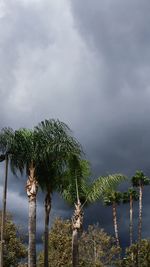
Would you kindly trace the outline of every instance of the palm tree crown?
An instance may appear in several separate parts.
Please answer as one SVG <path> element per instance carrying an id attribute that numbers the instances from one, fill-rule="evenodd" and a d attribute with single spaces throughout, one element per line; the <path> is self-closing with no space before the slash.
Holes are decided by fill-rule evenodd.
<path id="1" fill-rule="evenodd" d="M 149 185 L 150 183 L 150 179 L 146 176 L 144 175 L 143 171 L 136 171 L 135 175 L 132 177 L 132 183 L 134 187 L 142 186 Z"/>
<path id="2" fill-rule="evenodd" d="M 109 206 L 113 204 L 114 203 L 119 205 L 121 203 L 122 199 L 122 193 L 118 191 L 111 190 L 107 192 L 106 192 L 103 198 L 104 204 L 107 206 Z"/>
<path id="3" fill-rule="evenodd" d="M 5 159 L 5 155 L 7 154 L 11 155 L 13 152 L 12 148 L 14 140 L 14 133 L 13 129 L 8 127 L 9 128 L 3 128 L 0 132 L 0 153 L 3 153 L 0 156 L 0 161 L 3 161 Z"/>
<path id="4" fill-rule="evenodd" d="M 123 192 L 122 197 L 122 202 L 125 203 L 129 203 L 130 201 L 130 196 L 132 196 L 132 200 L 135 201 L 137 201 L 139 199 L 139 195 L 137 191 L 132 187 L 130 187 L 127 192 Z"/>

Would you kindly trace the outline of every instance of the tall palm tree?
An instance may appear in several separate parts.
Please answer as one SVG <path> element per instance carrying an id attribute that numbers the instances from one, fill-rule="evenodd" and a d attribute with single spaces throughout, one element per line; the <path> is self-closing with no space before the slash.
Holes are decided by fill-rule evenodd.
<path id="1" fill-rule="evenodd" d="M 119 238 L 118 226 L 117 219 L 117 204 L 118 206 L 121 202 L 122 198 L 122 193 L 117 191 L 111 190 L 107 191 L 106 190 L 103 200 L 105 205 L 108 206 L 112 206 L 113 216 L 114 231 L 115 233 L 116 244 L 119 248 L 120 245 Z"/>
<path id="2" fill-rule="evenodd" d="M 79 158 L 82 152 L 81 146 L 75 139 L 72 135 L 70 130 L 68 126 L 64 123 L 59 121 L 51 120 L 45 120 L 38 125 L 35 129 L 35 133 L 39 141 L 40 139 L 39 145 L 39 149 L 42 150 L 46 147 L 46 150 L 44 154 L 40 159 L 39 163 L 37 167 L 37 176 L 38 182 L 41 188 L 46 192 L 45 199 L 45 221 L 44 244 L 44 266 L 48 267 L 48 245 L 49 223 L 49 219 L 51 208 L 52 203 L 51 202 L 52 197 L 52 193 L 56 191 L 58 192 L 62 191 L 62 187 L 64 186 L 64 173 L 66 169 L 69 166 L 70 158 L 74 157 Z"/>
<path id="3" fill-rule="evenodd" d="M 130 240 L 130 247 L 133 243 L 133 201 L 137 201 L 139 198 L 139 196 L 136 190 L 135 191 L 132 187 L 128 189 L 128 191 L 123 193 L 122 197 L 123 199 L 122 198 L 123 203 L 130 203 L 130 222 L 129 226 Z"/>
<path id="4" fill-rule="evenodd" d="M 0 162 L 6 161 L 5 162 L 5 178 L 4 182 L 3 201 L 2 214 L 1 233 L 1 240 L 0 259 L 0 266 L 3 267 L 4 265 L 3 261 L 4 255 L 3 256 L 4 252 L 5 234 L 5 229 L 6 213 L 7 195 L 7 188 L 8 174 L 8 170 L 9 158 L 11 157 L 12 151 L 12 146 L 14 138 L 14 131 L 10 128 L 3 128 L 0 132 L 0 153 L 2 153 L 0 156 Z"/>
<path id="5" fill-rule="evenodd" d="M 142 171 L 136 171 L 135 175 L 132 178 L 132 184 L 134 187 L 138 187 L 139 189 L 139 214 L 138 231 L 138 240 L 139 244 L 141 243 L 142 229 L 142 206 L 143 194 L 143 190 L 144 186 L 150 185 L 150 179 L 146 176 L 145 175 Z"/>
<path id="6" fill-rule="evenodd" d="M 10 163 L 13 173 L 16 174 L 18 170 L 23 174 L 25 172 L 28 177 L 26 185 L 26 190 L 28 198 L 29 206 L 29 219 L 28 228 L 29 234 L 28 255 L 28 266 L 31 267 L 35 267 L 36 265 L 36 198 L 38 187 L 38 183 L 36 177 L 36 169 L 38 164 L 39 158 L 39 154 L 43 152 L 39 150 L 38 145 L 38 140 L 33 130 L 27 129 L 20 129 L 16 131 L 15 132 L 14 143 L 13 148 L 13 152 Z"/>

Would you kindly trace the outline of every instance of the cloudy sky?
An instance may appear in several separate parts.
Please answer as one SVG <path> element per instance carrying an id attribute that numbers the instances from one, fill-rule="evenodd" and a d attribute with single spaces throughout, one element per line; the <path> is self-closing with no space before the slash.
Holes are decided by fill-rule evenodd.
<path id="1" fill-rule="evenodd" d="M 108 173 L 121 172 L 129 176 L 133 175 L 136 169 L 142 169 L 146 174 L 150 175 L 150 76 L 150 15 L 150 0 L 112 0 L 28 0 L 0 0 L 0 128 L 10 126 L 15 129 L 21 127 L 32 127 L 42 120 L 48 118 L 58 118 L 68 124 L 82 145 L 86 154 L 92 165 L 93 177 Z M 10 176 L 8 194 L 8 208 L 14 215 L 15 221 L 22 224 L 26 230 L 28 205 L 24 189 L 26 180 Z M 105 213 L 102 205 L 98 204 L 86 211 L 86 222 L 91 223 L 99 221 L 100 225 L 110 232 L 112 231 L 111 214 L 110 208 Z M 149 193 L 147 188 L 145 192 L 144 206 L 143 236 L 149 236 L 148 227 L 150 222 L 149 209 Z M 70 215 L 61 199 L 54 195 L 52 218 L 59 215 L 66 217 Z M 43 227 L 43 202 L 42 195 L 39 195 L 38 206 L 38 236 L 42 235 Z M 127 209 L 124 209 L 119 218 L 122 226 L 121 233 L 122 243 L 127 242 L 125 231 L 128 225 Z M 0 191 L 2 195 L 3 164 L 0 168 Z"/>

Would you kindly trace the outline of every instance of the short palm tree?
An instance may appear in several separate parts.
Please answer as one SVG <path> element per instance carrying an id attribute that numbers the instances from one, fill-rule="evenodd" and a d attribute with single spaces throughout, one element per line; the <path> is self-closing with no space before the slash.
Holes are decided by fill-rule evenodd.
<path id="1" fill-rule="evenodd" d="M 78 267 L 79 265 L 78 242 L 78 238 L 79 232 L 81 229 L 83 221 L 83 208 L 85 204 L 88 204 L 93 203 L 97 200 L 102 198 L 105 191 L 110 190 L 110 188 L 113 188 L 117 186 L 120 182 L 124 180 L 124 176 L 119 174 L 111 175 L 104 177 L 100 177 L 93 182 L 92 182 L 88 179 L 90 174 L 90 171 L 88 162 L 84 160 L 81 160 L 79 166 L 77 162 L 76 164 L 76 168 L 74 169 L 74 173 L 69 173 L 70 177 L 73 175 L 74 177 L 74 183 L 70 182 L 67 188 L 66 186 L 63 193 L 63 197 L 69 202 L 75 205 L 75 209 L 72 221 L 73 234 L 72 237 L 72 259 L 73 267 Z"/>
<path id="2" fill-rule="evenodd" d="M 79 234 L 82 228 L 83 222 L 83 205 L 88 204 L 88 200 L 87 198 L 89 191 L 90 187 L 89 186 L 89 180 L 88 180 L 90 173 L 89 162 L 85 160 L 81 160 L 75 156 L 74 156 L 70 159 L 69 163 L 69 167 L 66 171 L 64 175 L 65 179 L 66 177 L 66 182 L 65 182 L 63 187 L 62 194 L 63 198 L 69 203 L 73 205 L 74 205 L 74 213 L 72 219 L 72 266 L 74 267 L 78 267 L 79 265 L 79 257 L 78 242 Z"/>
<path id="3" fill-rule="evenodd" d="M 130 237 L 130 247 L 133 243 L 133 201 L 137 201 L 139 198 L 139 196 L 136 190 L 135 191 L 132 187 L 130 188 L 129 188 L 127 192 L 124 192 L 122 196 L 122 200 L 124 204 L 126 203 L 130 203 L 130 223 L 129 227 Z"/>
<path id="4" fill-rule="evenodd" d="M 49 219 L 51 208 L 51 201 L 52 193 L 56 191 L 61 192 L 64 185 L 65 180 L 64 173 L 66 169 L 69 165 L 70 159 L 74 157 L 79 158 L 82 152 L 81 145 L 73 138 L 70 130 L 68 126 L 62 122 L 53 120 L 47 120 L 42 122 L 35 128 L 35 132 L 38 140 L 40 140 L 39 144 L 39 148 L 41 151 L 46 148 L 45 154 L 41 156 L 39 163 L 37 167 L 37 179 L 40 186 L 46 193 L 45 198 L 45 221 L 44 244 L 44 266 L 48 267 L 48 245 L 49 223 Z"/>
<path id="5" fill-rule="evenodd" d="M 117 219 L 117 204 L 118 206 L 121 202 L 122 198 L 122 193 L 114 190 L 108 190 L 110 191 L 106 191 L 103 198 L 104 204 L 107 206 L 112 206 L 113 216 L 114 231 L 115 233 L 116 244 L 119 248 L 120 245 L 119 238 L 118 226 Z"/>
<path id="6" fill-rule="evenodd" d="M 6 213 L 7 194 L 7 187 L 8 173 L 8 169 L 9 159 L 11 156 L 12 152 L 12 148 L 14 137 L 14 131 L 10 128 L 3 128 L 0 132 L 0 153 L 2 153 L 0 156 L 0 162 L 6 161 L 5 162 L 5 179 L 4 184 L 3 203 L 2 214 L 1 233 L 1 241 L 0 260 L 0 266 L 2 267 L 4 266 L 3 261 L 3 256 L 4 258 L 3 252 L 4 254 L 4 250 L 5 236 L 4 238 L 5 233 L 5 229 Z"/>
<path id="7" fill-rule="evenodd" d="M 150 185 L 150 179 L 146 176 L 145 175 L 142 171 L 136 171 L 135 175 L 132 178 L 132 184 L 134 187 L 138 187 L 139 189 L 139 215 L 138 232 L 138 241 L 140 245 L 142 233 L 142 206 L 143 194 L 143 190 L 144 186 Z"/>

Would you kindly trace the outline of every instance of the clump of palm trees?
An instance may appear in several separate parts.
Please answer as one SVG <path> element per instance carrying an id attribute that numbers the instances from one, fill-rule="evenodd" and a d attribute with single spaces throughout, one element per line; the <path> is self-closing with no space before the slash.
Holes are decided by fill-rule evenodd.
<path id="1" fill-rule="evenodd" d="M 46 120 L 42 122 L 33 129 L 25 129 L 25 128 L 14 131 L 9 128 L 2 129 L 0 133 L 0 142 L 1 160 L 5 159 L 7 163 L 6 167 L 5 184 L 4 190 L 5 194 L 3 201 L 4 204 L 3 209 L 3 222 L 1 230 L 1 267 L 4 267 L 3 260 L 3 249 L 5 228 L 4 230 L 6 215 L 6 203 L 7 181 L 8 160 L 9 158 L 12 171 L 15 175 L 18 171 L 22 174 L 26 174 L 27 177 L 26 190 L 29 202 L 29 224 L 28 229 L 29 233 L 28 256 L 28 267 L 36 267 L 36 199 L 39 185 L 46 193 L 45 202 L 45 253 L 44 266 L 48 266 L 48 232 L 49 216 L 51 205 L 51 194 L 55 191 L 60 191 L 63 183 L 63 172 L 69 166 L 68 161 L 73 155 L 77 158 L 81 158 L 82 150 L 81 146 L 73 136 L 68 126 L 58 120 L 50 120 Z"/>
<path id="2" fill-rule="evenodd" d="M 103 198 L 103 201 L 106 206 L 112 206 L 113 214 L 113 221 L 115 237 L 117 246 L 119 247 L 120 246 L 119 235 L 118 227 L 117 212 L 117 206 L 122 203 L 125 204 L 129 203 L 129 232 L 130 246 L 132 246 L 133 242 L 133 205 L 134 201 L 139 201 L 139 209 L 138 230 L 138 242 L 140 245 L 142 234 L 142 212 L 143 192 L 144 186 L 150 185 L 150 178 L 149 178 L 141 171 L 136 171 L 135 175 L 131 178 L 131 185 L 126 192 L 120 192 L 113 188 L 109 188 L 111 189 L 105 191 Z M 138 187 L 138 190 L 134 189 Z"/>
<path id="3" fill-rule="evenodd" d="M 5 240 L 6 203 L 7 191 L 8 163 L 9 161 L 12 172 L 16 175 L 19 171 L 21 175 L 26 175 L 27 179 L 26 186 L 26 190 L 29 206 L 29 217 L 28 230 L 29 234 L 28 251 L 28 267 L 36 267 L 36 201 L 38 189 L 39 186 L 45 193 L 45 220 L 44 243 L 44 266 L 48 267 L 48 244 L 49 222 L 49 218 L 51 207 L 51 199 L 52 193 L 56 191 L 62 194 L 66 198 L 67 194 L 71 196 L 72 200 L 75 200 L 73 190 L 78 193 L 76 195 L 75 213 L 73 226 L 74 228 L 73 235 L 75 237 L 74 233 L 80 229 L 82 224 L 77 217 L 80 216 L 84 205 L 80 206 L 84 198 L 85 203 L 91 202 L 104 191 L 105 186 L 109 186 L 117 181 L 117 178 L 112 176 L 112 179 L 98 179 L 97 184 L 88 184 L 87 179 L 87 163 L 81 160 L 83 154 L 81 145 L 79 143 L 73 136 L 68 126 L 64 123 L 53 119 L 43 121 L 37 125 L 34 129 L 30 129 L 22 128 L 14 131 L 12 128 L 5 128 L 0 131 L 0 162 L 5 160 L 6 164 L 3 204 L 3 211 L 1 233 L 1 250 L 0 259 L 1 267 L 4 267 L 3 258 L 3 247 Z M 72 254 L 77 255 L 74 249 Z"/>
<path id="4" fill-rule="evenodd" d="M 27 179 L 26 186 L 26 190 L 29 206 L 29 217 L 28 230 L 29 234 L 28 251 L 28 267 L 36 267 L 36 199 L 39 186 L 45 193 L 45 200 L 44 204 L 45 210 L 44 252 L 44 266 L 48 267 L 48 248 L 49 220 L 52 203 L 52 196 L 53 192 L 59 192 L 66 201 L 74 206 L 74 212 L 72 220 L 72 261 L 73 267 L 79 267 L 79 257 L 78 244 L 79 234 L 82 228 L 84 215 L 83 210 L 85 205 L 89 205 L 98 200 L 103 200 L 106 205 L 112 205 L 114 228 L 117 248 L 120 246 L 117 216 L 117 207 L 121 202 L 126 203 L 130 203 L 130 244 L 133 244 L 133 201 L 139 199 L 139 221 L 138 240 L 141 241 L 142 219 L 142 205 L 143 187 L 149 184 L 149 178 L 145 176 L 143 172 L 139 171 L 132 177 L 132 185 L 139 188 L 139 194 L 132 188 L 122 194 L 122 193 L 116 190 L 117 186 L 126 179 L 124 175 L 120 174 L 109 175 L 105 177 L 99 177 L 92 182 L 89 162 L 83 159 L 84 154 L 80 143 L 74 138 L 70 129 L 66 124 L 58 120 L 51 119 L 43 121 L 32 129 L 23 128 L 16 130 L 9 128 L 5 128 L 0 131 L 0 162 L 5 161 L 5 175 L 2 218 L 1 233 L 0 267 L 4 267 L 3 257 L 4 251 L 6 211 L 8 168 L 9 163 L 12 172 L 16 175 L 18 172 L 22 175 L 26 175 Z"/>

